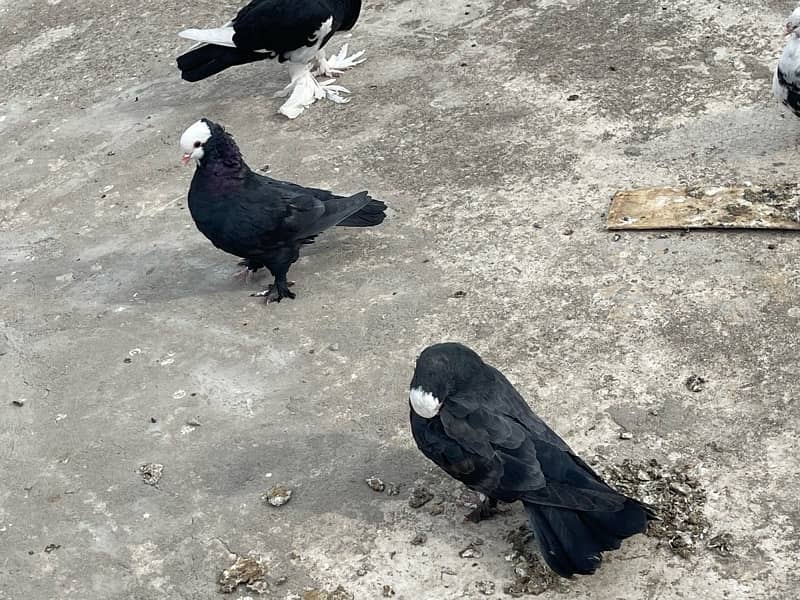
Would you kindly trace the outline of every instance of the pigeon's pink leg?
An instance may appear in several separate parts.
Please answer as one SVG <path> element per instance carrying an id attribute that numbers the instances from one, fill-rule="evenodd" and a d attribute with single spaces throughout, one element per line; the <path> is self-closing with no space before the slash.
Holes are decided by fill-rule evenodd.
<path id="1" fill-rule="evenodd" d="M 251 276 L 251 272 L 249 268 L 245 267 L 232 274 L 231 278 L 237 279 L 241 279 L 244 285 L 248 285 Z"/>
<path id="2" fill-rule="evenodd" d="M 254 275 L 257 271 L 257 269 L 251 269 L 248 265 L 246 261 L 239 261 L 238 266 L 242 267 L 241 269 L 232 274 L 232 278 L 242 279 L 245 286 L 249 284 Z"/>

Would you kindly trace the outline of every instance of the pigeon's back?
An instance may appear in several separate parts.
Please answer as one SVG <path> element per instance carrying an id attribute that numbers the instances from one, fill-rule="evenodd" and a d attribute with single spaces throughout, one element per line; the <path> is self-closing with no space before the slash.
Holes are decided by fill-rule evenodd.
<path id="1" fill-rule="evenodd" d="M 241 257 L 256 257 L 269 250 L 274 244 L 303 242 L 336 225 L 368 226 L 380 223 L 384 216 L 385 205 L 363 192 L 347 197 L 337 196 L 326 190 L 305 187 L 250 172 L 244 178 L 220 178 L 203 174 L 193 180 L 189 198 L 190 210 L 199 230 L 218 248 Z"/>

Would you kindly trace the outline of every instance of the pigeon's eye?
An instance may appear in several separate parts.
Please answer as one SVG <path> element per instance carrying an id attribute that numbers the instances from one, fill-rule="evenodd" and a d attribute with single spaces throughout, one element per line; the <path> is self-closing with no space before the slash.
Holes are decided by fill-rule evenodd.
<path id="1" fill-rule="evenodd" d="M 200 141 L 196 141 L 194 144 L 194 148 L 200 148 L 202 144 Z"/>

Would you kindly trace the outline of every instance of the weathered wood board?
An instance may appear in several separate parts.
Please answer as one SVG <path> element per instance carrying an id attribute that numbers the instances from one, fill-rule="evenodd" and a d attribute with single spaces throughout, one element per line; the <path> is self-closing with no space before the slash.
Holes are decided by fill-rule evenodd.
<path id="1" fill-rule="evenodd" d="M 607 228 L 612 230 L 677 229 L 715 228 L 800 230 L 800 186 L 789 184 L 769 187 L 669 187 L 647 188 L 617 192 L 612 199 L 607 219 Z"/>

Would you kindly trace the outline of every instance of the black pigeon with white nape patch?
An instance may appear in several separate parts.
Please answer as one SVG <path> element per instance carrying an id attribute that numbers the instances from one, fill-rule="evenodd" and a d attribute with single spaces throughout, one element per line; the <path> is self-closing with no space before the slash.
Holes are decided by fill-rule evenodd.
<path id="1" fill-rule="evenodd" d="M 274 283 L 256 296 L 264 296 L 268 302 L 278 302 L 285 297 L 294 298 L 295 294 L 290 291 L 287 276 L 290 266 L 298 259 L 301 246 L 313 243 L 317 235 L 334 226 L 353 227 L 372 227 L 384 221 L 386 204 L 371 198 L 366 191 L 350 196 L 339 196 L 327 191 L 278 180 L 253 172 L 245 162 L 233 138 L 219 125 L 207 119 L 201 119 L 186 129 L 180 140 L 184 165 L 194 159 L 197 165 L 188 194 L 188 206 L 198 229 L 218 248 L 243 259 L 242 263 L 249 273 L 266 267 L 274 277 Z"/>
<path id="2" fill-rule="evenodd" d="M 657 517 L 652 508 L 611 488 L 554 432 L 534 413 L 508 380 L 496 369 L 485 363 L 474 351 L 459 343 L 442 343 L 426 348 L 418 358 L 409 393 L 410 417 L 413 437 L 423 454 L 450 475 L 486 497 L 482 503 L 468 518 L 477 521 L 490 515 L 497 501 L 509 503 L 519 500 L 523 503 L 543 559 L 553 571 L 564 577 L 592 573 L 601 565 L 601 552 L 619 548 L 623 539 L 645 531 L 648 521 Z"/>

